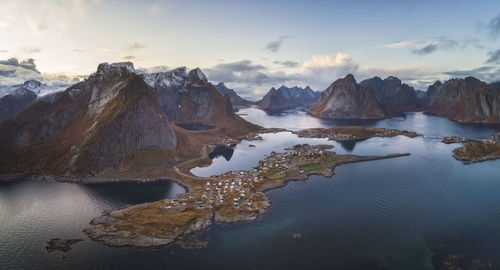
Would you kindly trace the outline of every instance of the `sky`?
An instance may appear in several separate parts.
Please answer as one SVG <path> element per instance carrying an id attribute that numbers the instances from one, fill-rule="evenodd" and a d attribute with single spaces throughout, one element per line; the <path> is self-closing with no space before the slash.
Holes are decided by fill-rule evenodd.
<path id="1" fill-rule="evenodd" d="M 14 84 L 31 77 L 53 82 L 83 78 L 96 71 L 98 63 L 109 62 L 132 61 L 135 67 L 153 72 L 184 66 L 191 68 L 200 67 L 212 82 L 222 81 L 245 97 L 255 99 L 263 95 L 270 87 L 310 85 L 314 90 L 322 91 L 338 78 L 353 73 L 358 81 L 376 76 L 384 78 L 393 75 L 417 89 L 424 90 L 436 80 L 444 80 L 455 77 L 475 76 L 488 82 L 500 80 L 500 5 L 498 1 L 407 0 L 295 1 L 265 1 L 223 0 L 219 1 L 163 0 L 137 1 L 114 0 L 0 0 L 0 84 Z"/>

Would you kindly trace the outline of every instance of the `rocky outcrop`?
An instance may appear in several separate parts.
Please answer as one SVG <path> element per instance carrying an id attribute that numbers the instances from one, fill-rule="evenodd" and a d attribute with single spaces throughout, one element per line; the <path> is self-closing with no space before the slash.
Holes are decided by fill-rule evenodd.
<path id="1" fill-rule="evenodd" d="M 448 118 L 457 121 L 467 123 L 500 123 L 500 91 L 492 87 L 492 86 L 473 77 L 468 77 L 464 79 L 452 79 L 442 83 L 438 81 L 429 87 L 425 95 L 426 113 Z"/>
<path id="2" fill-rule="evenodd" d="M 236 110 L 248 107 L 253 103 L 240 97 L 233 89 L 227 88 L 223 82 L 219 82 L 215 87 L 220 94 L 224 95 L 228 95 L 231 101 L 233 108 Z"/>
<path id="3" fill-rule="evenodd" d="M 388 115 L 381 103 L 377 99 L 373 92 L 358 85 L 353 75 L 349 74 L 345 78 L 339 79 L 333 83 L 322 93 L 320 97 L 308 112 L 315 117 L 324 118 L 349 119 L 382 119 L 387 117 Z"/>
<path id="4" fill-rule="evenodd" d="M 279 113 L 285 110 L 297 107 L 303 107 L 301 106 L 309 107 L 318 99 L 319 93 L 314 91 L 308 86 L 304 88 L 296 87 L 289 88 L 285 86 L 281 86 L 281 87 L 277 89 L 273 87 L 268 92 L 260 101 L 256 102 L 259 108 L 264 110 L 269 113 Z"/>

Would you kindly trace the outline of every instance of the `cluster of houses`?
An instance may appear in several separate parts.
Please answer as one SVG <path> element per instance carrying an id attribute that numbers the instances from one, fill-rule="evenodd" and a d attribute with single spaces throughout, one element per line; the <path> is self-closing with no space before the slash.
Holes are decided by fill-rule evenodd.
<path id="1" fill-rule="evenodd" d="M 220 206 L 230 206 L 236 209 L 247 210 L 255 210 L 256 207 L 254 203 L 260 200 L 261 195 L 256 190 L 257 185 L 261 184 L 270 178 L 270 174 L 274 172 L 284 172 L 291 169 L 296 169 L 301 173 L 305 173 L 299 168 L 316 162 L 326 154 L 321 146 L 312 146 L 308 144 L 302 144 L 293 146 L 293 151 L 282 153 L 273 152 L 266 159 L 259 161 L 259 164 L 251 170 L 239 170 L 229 172 L 209 178 L 203 187 L 201 195 L 196 196 L 193 194 L 182 196 L 179 198 L 168 202 L 161 208 L 172 209 L 190 207 L 196 207 L 197 209 L 216 208 Z"/>

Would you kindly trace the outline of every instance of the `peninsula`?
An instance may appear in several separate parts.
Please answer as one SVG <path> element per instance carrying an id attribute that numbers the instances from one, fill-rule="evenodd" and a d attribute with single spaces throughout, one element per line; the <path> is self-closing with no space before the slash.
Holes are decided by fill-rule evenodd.
<path id="1" fill-rule="evenodd" d="M 409 155 L 409 153 L 380 156 L 370 156 L 338 155 L 334 152 L 325 150 L 334 146 L 328 145 L 311 146 L 307 144 L 297 145 L 285 152 L 279 153 L 272 152 L 270 156 L 260 161 L 258 165 L 251 170 L 233 171 L 207 178 L 198 177 L 190 174 L 188 170 L 195 162 L 189 166 L 176 170 L 177 176 L 174 180 L 188 188 L 188 192 L 175 198 L 137 205 L 109 212 L 91 221 L 89 227 L 83 230 L 90 238 L 102 244 L 115 247 L 126 247 L 149 248 L 160 247 L 172 244 L 177 244 L 185 248 L 201 248 L 206 246 L 207 242 L 200 241 L 196 238 L 214 223 L 223 224 L 254 220 L 265 212 L 272 205 L 264 191 L 285 185 L 288 181 L 297 180 L 307 180 L 309 175 L 317 174 L 332 177 L 334 168 L 341 164 L 399 157 Z"/>

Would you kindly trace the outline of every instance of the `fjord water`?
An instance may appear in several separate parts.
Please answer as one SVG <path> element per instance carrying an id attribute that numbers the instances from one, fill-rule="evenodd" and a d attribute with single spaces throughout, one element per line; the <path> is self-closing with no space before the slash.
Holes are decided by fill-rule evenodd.
<path id="1" fill-rule="evenodd" d="M 192 169 L 193 174 L 206 176 L 236 169 L 249 169 L 267 154 L 298 143 L 329 143 L 335 146 L 331 151 L 363 155 L 411 152 L 411 156 L 393 159 L 348 164 L 337 167 L 333 177 L 312 176 L 308 181 L 292 182 L 283 188 L 272 190 L 267 193 L 274 206 L 258 221 L 221 227 L 215 226 L 205 235 L 209 240 L 209 248 L 197 250 L 187 250 L 174 247 L 145 251 L 127 248 L 123 249 L 109 248 L 90 241 L 81 232 L 91 218 L 99 215 L 102 210 L 171 196 L 183 190 L 174 184 L 152 184 L 144 189 L 128 184 L 111 184 L 101 187 L 62 183 L 27 181 L 0 184 L 0 269 L 29 269 L 53 268 L 58 269 L 123 269 L 127 268 L 160 269 L 325 269 L 433 269 L 432 257 L 435 252 L 454 253 L 466 253 L 474 258 L 500 265 L 500 160 L 465 165 L 451 157 L 451 151 L 458 145 L 447 145 L 440 142 L 439 136 L 454 135 L 485 138 L 498 131 L 498 127 L 464 125 L 441 118 L 415 113 L 380 121 L 331 121 L 315 119 L 300 111 L 294 111 L 278 116 L 269 116 L 259 110 L 252 108 L 239 111 L 248 120 L 264 126 L 295 129 L 347 125 L 359 125 L 405 129 L 418 132 L 427 136 L 414 138 L 399 136 L 392 138 L 374 138 L 358 142 L 340 143 L 318 139 L 300 139 L 288 132 L 262 135 L 263 141 L 243 142 L 236 146 L 230 160 L 219 155 L 209 167 Z M 44 242 L 56 238 L 84 238 L 64 258 L 57 252 L 45 254 Z"/>

